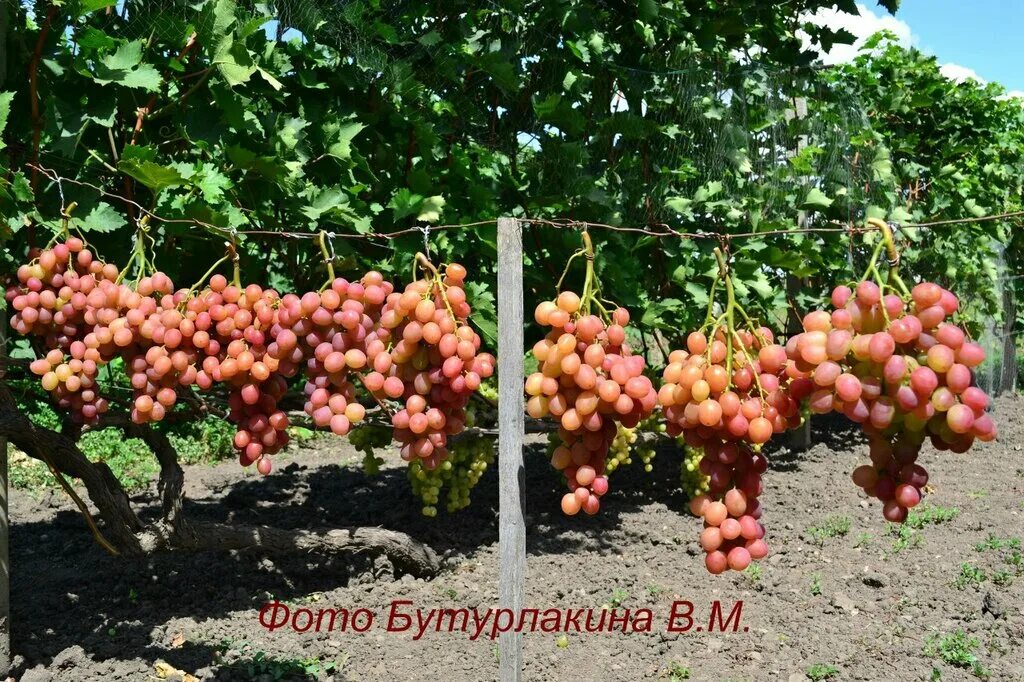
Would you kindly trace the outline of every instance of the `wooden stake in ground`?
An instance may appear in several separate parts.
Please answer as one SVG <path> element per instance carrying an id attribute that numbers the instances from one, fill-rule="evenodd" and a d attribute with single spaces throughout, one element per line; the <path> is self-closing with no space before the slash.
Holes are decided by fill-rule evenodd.
<path id="1" fill-rule="evenodd" d="M 788 445 L 792 450 L 802 452 L 808 450 L 812 444 L 811 422 L 809 413 L 803 423 L 797 428 L 789 432 L 788 439 Z M 805 98 L 797 96 L 794 100 L 794 108 L 786 111 L 787 121 L 791 118 L 804 119 L 807 115 L 807 103 Z M 802 320 L 795 308 L 791 306 L 787 321 L 787 336 L 798 333 L 802 330 Z M 793 275 L 787 275 L 787 298 L 791 303 L 795 300 L 795 296 L 806 282 L 802 282 Z M 797 139 L 794 156 L 799 155 L 807 145 L 807 135 L 800 135 Z M 799 229 L 806 229 L 808 225 L 807 211 L 800 210 L 797 219 Z"/>
<path id="2" fill-rule="evenodd" d="M 0 675 L 7 676 L 11 661 L 10 656 L 9 541 L 8 492 L 8 455 L 7 440 L 0 435 Z M 7 51 L 10 16 L 10 3 L 0 0 L 0 91 L 7 84 Z M 6 311 L 0 311 L 0 382 L 4 381 L 6 366 L 4 362 L 7 358 L 6 337 L 7 322 Z"/>
<path id="3" fill-rule="evenodd" d="M 521 225 L 516 219 L 502 218 L 497 223 L 498 266 L 497 277 L 499 412 L 499 554 L 500 558 L 499 607 L 511 610 L 515 617 L 514 626 L 522 609 L 525 577 L 524 467 L 523 460 L 524 411 L 523 398 L 524 369 L 523 334 L 523 261 Z M 499 679 L 503 682 L 519 682 L 523 668 L 521 632 L 504 632 L 499 637 Z"/>
<path id="4" fill-rule="evenodd" d="M 10 667 L 10 588 L 8 494 L 8 455 L 7 440 L 0 435 L 0 675 L 6 675 Z M 6 311 L 0 311 L 0 382 L 3 382 L 6 369 L 5 361 L 7 356 L 6 341 Z"/>

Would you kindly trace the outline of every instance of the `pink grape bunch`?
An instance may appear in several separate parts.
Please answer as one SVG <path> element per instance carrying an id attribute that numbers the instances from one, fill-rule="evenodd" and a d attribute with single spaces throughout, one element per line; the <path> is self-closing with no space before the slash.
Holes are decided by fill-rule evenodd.
<path id="1" fill-rule="evenodd" d="M 917 463 L 922 441 L 922 431 L 907 431 L 894 434 L 890 437 L 875 433 L 868 433 L 870 464 L 857 467 L 852 476 L 854 483 L 863 489 L 867 495 L 878 498 L 883 504 L 883 516 L 890 521 L 901 522 L 906 518 L 909 509 L 920 503 L 923 495 L 922 490 L 928 481 L 928 473 L 924 467 Z"/>
<path id="2" fill-rule="evenodd" d="M 707 570 L 716 575 L 728 569 L 742 571 L 754 560 L 762 559 L 768 554 L 764 527 L 759 520 L 763 512 L 758 499 L 763 490 L 762 476 L 769 463 L 759 448 L 775 434 L 797 427 L 801 422 L 799 402 L 789 394 L 789 379 L 785 373 L 787 358 L 784 347 L 774 342 L 774 334 L 764 326 L 756 331 L 740 330 L 733 331 L 732 358 L 728 358 L 727 330 L 718 330 L 711 338 L 697 331 L 687 337 L 687 350 L 673 350 L 670 355 L 658 396 L 667 424 L 667 434 L 684 437 L 688 445 L 704 448 L 699 468 L 708 478 L 709 491 L 691 500 L 690 510 L 705 523 L 700 538 Z"/>
<path id="3" fill-rule="evenodd" d="M 657 394 L 650 379 L 642 374 L 646 366 L 642 355 L 633 355 L 625 336 L 630 314 L 624 307 L 615 309 L 607 323 L 596 315 L 580 314 L 581 298 L 571 291 L 564 291 L 553 301 L 542 302 L 535 308 L 535 319 L 542 327 L 551 327 L 545 338 L 535 344 L 532 351 L 540 369 L 526 378 L 527 412 L 533 418 L 553 417 L 558 420 L 560 445 L 553 452 L 551 464 L 564 474 L 569 490 L 562 498 L 561 508 L 566 515 L 576 515 L 581 509 L 587 514 L 594 515 L 600 510 L 600 499 L 608 490 L 605 462 L 619 422 L 630 429 L 650 415 L 657 403 Z"/>
<path id="4" fill-rule="evenodd" d="M 78 422 L 95 422 L 110 408 L 97 383 L 98 368 L 121 356 L 133 390 L 131 418 L 137 424 L 162 421 L 173 408 L 182 390 L 209 390 L 224 383 L 228 390 L 228 419 L 237 425 L 234 443 L 242 466 L 254 465 L 264 475 L 272 470 L 270 457 L 287 445 L 289 419 L 278 406 L 294 376 L 304 378 L 305 410 L 317 425 L 344 436 L 367 412 L 357 397 L 355 381 L 360 379 L 377 398 L 401 398 L 406 404 L 393 421 L 404 458 L 420 457 L 427 467 L 435 467 L 445 458 L 447 438 L 464 430 L 468 397 L 494 372 L 494 357 L 480 351 L 481 339 L 467 322 L 470 311 L 464 287 L 465 267 L 449 264 L 443 277 L 415 282 L 399 295 L 378 271 L 370 271 L 356 282 L 337 277 L 321 291 L 282 295 L 254 284 L 243 287 L 215 274 L 201 291 L 176 289 L 167 274 L 156 272 L 128 284 L 116 266 L 98 260 L 79 238 L 71 238 L 39 252 L 17 271 L 18 284 L 9 288 L 5 297 L 15 311 L 10 324 L 19 333 L 39 337 L 48 352 L 29 366 L 58 403 Z"/>
<path id="5" fill-rule="evenodd" d="M 768 441 L 772 435 L 799 426 L 801 419 L 798 401 L 790 396 L 785 369 L 787 358 L 785 348 L 773 342 L 773 332 L 763 327 L 755 333 L 745 330 L 735 331 L 732 348 L 733 358 L 726 358 L 729 348 L 722 330 L 711 339 L 699 332 L 692 332 L 687 339 L 687 350 L 675 350 L 670 353 L 658 397 L 666 418 L 668 435 L 683 435 L 690 446 L 731 441 L 760 445 Z"/>
<path id="6" fill-rule="evenodd" d="M 985 358 L 984 350 L 951 320 L 959 305 L 956 295 L 936 284 L 925 281 L 914 286 L 906 300 L 893 293 L 885 294 L 876 283 L 864 280 L 853 290 L 846 286 L 837 286 L 832 293 L 833 312 L 818 310 L 804 316 L 802 333 L 791 338 L 786 346 L 795 397 L 807 398 L 814 413 L 840 412 L 856 423 L 868 434 L 872 450 L 872 464 L 860 467 L 853 473 L 855 483 L 883 502 L 883 514 L 888 521 L 901 522 L 919 501 L 928 475 L 915 460 L 926 438 L 938 449 L 964 453 L 977 441 L 989 441 L 997 437 L 996 425 L 986 412 L 990 398 L 975 383 L 974 370 Z"/>
<path id="7" fill-rule="evenodd" d="M 288 444 L 288 417 L 276 404 L 287 390 L 286 377 L 294 374 L 296 366 L 271 352 L 273 346 L 271 333 L 280 300 L 278 292 L 253 284 L 243 287 L 229 283 L 223 275 L 213 275 L 208 287 L 186 302 L 186 312 L 192 343 L 199 357 L 195 384 L 202 390 L 208 390 L 215 384 L 228 384 L 229 420 L 237 425 L 233 443 L 243 467 L 255 464 L 260 473 L 267 474 L 273 469 L 270 457 Z"/>
<path id="8" fill-rule="evenodd" d="M 754 452 L 744 444 L 728 442 L 715 446 L 705 445 L 705 458 L 714 457 L 717 463 L 727 462 L 732 478 L 731 484 L 725 492 L 717 495 L 701 494 L 690 500 L 690 511 L 704 520 L 704 527 L 700 535 L 700 544 L 705 553 L 705 566 L 711 574 L 720 574 L 727 570 L 743 571 L 754 560 L 760 560 L 767 556 L 769 550 L 765 540 L 765 528 L 760 521 L 762 509 L 758 498 L 763 490 L 761 476 L 767 469 L 767 460 L 763 454 Z"/>
<path id="9" fill-rule="evenodd" d="M 275 406 L 287 389 L 285 377 L 294 375 L 303 358 L 281 357 L 269 334 L 277 320 L 278 294 L 255 285 L 244 288 L 229 284 L 220 274 L 213 277 L 209 287 L 193 296 L 190 291 L 176 289 L 168 276 L 158 271 L 128 284 L 114 265 L 98 260 L 79 238 L 71 238 L 42 251 L 18 271 L 19 286 L 10 287 L 6 297 L 16 312 L 10 323 L 17 332 L 40 337 L 48 352 L 29 366 L 60 407 L 68 410 L 75 421 L 94 424 L 110 405 L 100 394 L 96 379 L 99 368 L 118 357 L 122 358 L 133 391 L 130 418 L 139 424 L 163 420 L 176 404 L 180 391 L 193 386 L 206 391 L 218 383 L 228 384 L 229 419 L 238 425 L 234 443 L 243 465 L 255 463 L 262 474 L 271 471 L 268 456 L 287 445 L 287 416 Z"/>
<path id="10" fill-rule="evenodd" d="M 126 329 L 122 319 L 123 287 L 117 283 L 119 272 L 116 267 L 96 259 L 80 238 L 73 238 L 38 252 L 31 262 L 20 266 L 16 273 L 18 284 L 7 288 L 6 299 L 14 312 L 9 324 L 20 334 L 39 337 L 47 353 L 30 364 L 30 371 L 38 376 L 44 389 L 50 392 L 58 406 L 69 411 L 73 421 L 80 423 L 95 423 L 109 408 L 108 399 L 100 395 L 97 380 L 99 369 L 118 356 L 121 348 L 132 345 L 135 339 L 132 329 Z"/>
<path id="11" fill-rule="evenodd" d="M 336 278 L 322 292 L 307 292 L 302 295 L 287 294 L 282 299 L 276 324 L 272 329 L 274 353 L 287 358 L 290 364 L 303 367 L 306 380 L 304 387 L 305 402 L 304 408 L 317 426 L 328 428 L 337 435 L 345 435 L 366 416 L 365 407 L 357 400 L 354 382 L 366 369 L 368 361 L 368 344 L 373 340 L 384 300 L 393 290 L 393 285 L 385 280 L 380 272 L 370 271 L 358 281 L 350 282 L 344 278 Z"/>
<path id="12" fill-rule="evenodd" d="M 199 375 L 196 366 L 197 354 L 191 340 L 194 325 L 179 308 L 185 296 L 185 291 L 174 292 L 172 282 L 166 274 L 158 272 L 139 280 L 135 287 L 121 286 L 119 308 L 122 314 L 110 324 L 108 333 L 113 333 L 115 343 L 119 346 L 133 391 L 133 404 L 130 417 L 136 424 L 162 420 L 178 401 L 178 388 L 193 385 Z M 96 327 L 95 333 L 103 334 L 103 327 Z M 130 332 L 133 342 L 127 341 Z"/>
<path id="13" fill-rule="evenodd" d="M 481 351 L 482 339 L 468 322 L 471 311 L 465 291 L 466 267 L 453 262 L 444 267 L 444 274 L 434 270 L 427 276 L 411 283 L 401 292 L 389 292 L 380 313 L 379 323 L 367 344 L 367 372 L 364 384 L 380 401 L 391 400 L 401 403 L 391 420 L 402 458 L 408 462 L 419 461 L 428 470 L 436 469 L 448 456 L 448 439 L 464 431 L 466 420 L 466 405 L 483 380 L 493 376 L 496 364 L 493 355 Z"/>

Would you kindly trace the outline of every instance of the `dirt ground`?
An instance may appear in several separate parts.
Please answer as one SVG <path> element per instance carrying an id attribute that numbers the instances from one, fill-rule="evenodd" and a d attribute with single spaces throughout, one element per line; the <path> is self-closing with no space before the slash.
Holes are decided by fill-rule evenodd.
<path id="1" fill-rule="evenodd" d="M 877 501 L 870 504 L 847 477 L 866 457 L 866 446 L 853 430 L 816 424 L 816 445 L 806 453 L 775 452 L 763 499 L 771 554 L 756 573 L 707 575 L 696 541 L 699 529 L 678 489 L 678 455 L 659 451 L 652 475 L 635 465 L 613 475 L 611 492 L 597 518 L 564 518 L 558 507 L 559 482 L 536 446 L 527 455 L 527 607 L 651 609 L 655 617 L 651 633 L 526 633 L 524 680 L 667 680 L 1024 680 L 1024 567 L 1010 540 L 1024 538 L 1024 399 L 1006 397 L 996 405 L 1001 441 L 981 445 L 968 455 L 924 453 L 934 490 L 927 500 L 933 521 L 900 537 L 883 521 Z M 14 678 L 24 682 L 46 680 L 238 679 L 435 680 L 454 682 L 496 679 L 497 642 L 459 632 L 427 632 L 420 640 L 384 629 L 391 600 L 405 599 L 424 609 L 496 606 L 497 598 L 497 489 L 493 467 L 479 484 L 470 509 L 432 519 L 421 517 L 402 468 L 391 466 L 375 479 L 365 477 L 347 440 L 327 439 L 278 459 L 278 471 L 264 479 L 231 463 L 187 469 L 188 513 L 198 518 L 292 527 L 374 525 L 403 531 L 444 553 L 447 568 L 435 579 L 392 578 L 387 562 L 306 556 L 272 561 L 242 554 L 166 554 L 140 563 L 111 558 L 95 545 L 69 500 L 57 492 L 37 499 L 14 490 L 11 497 Z M 373 610 L 375 622 L 366 633 L 266 631 L 259 625 L 258 610 L 271 597 L 295 607 Z M 740 631 L 669 633 L 668 614 L 675 600 L 689 600 L 704 620 L 713 601 L 743 602 Z M 155 508 L 155 486 L 135 502 Z"/>

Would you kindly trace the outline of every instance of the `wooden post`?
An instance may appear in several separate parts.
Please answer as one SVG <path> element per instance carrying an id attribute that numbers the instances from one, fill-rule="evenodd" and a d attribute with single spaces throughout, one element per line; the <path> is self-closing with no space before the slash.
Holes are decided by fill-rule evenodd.
<path id="1" fill-rule="evenodd" d="M 499 555 L 500 559 L 499 594 L 499 608 L 512 610 L 517 623 L 523 604 L 526 556 L 525 545 L 523 438 L 524 430 L 523 259 L 521 224 L 516 219 L 500 218 L 497 224 L 498 265 L 497 274 L 499 413 Z M 521 632 L 503 632 L 499 641 L 499 679 L 503 682 L 520 682 L 523 665 Z"/>
<path id="2" fill-rule="evenodd" d="M 9 554 L 8 481 L 8 451 L 6 438 L 0 437 L 0 675 L 6 676 L 9 670 L 11 661 L 10 650 L 10 577 Z M 6 328 L 7 324 L 6 311 L 0 310 L 0 382 L 3 382 L 6 373 L 7 343 Z"/>
<path id="3" fill-rule="evenodd" d="M 809 417 L 800 427 L 790 432 L 788 436 L 788 445 L 790 449 L 797 451 L 806 451 L 811 445 L 811 425 Z M 796 97 L 793 101 L 793 108 L 785 111 L 786 121 L 794 119 L 800 120 L 807 117 L 807 103 L 804 97 Z M 802 332 L 802 321 L 794 308 L 790 306 L 787 317 L 787 336 Z M 796 294 L 802 288 L 803 284 L 799 279 L 792 275 L 786 275 L 787 301 L 793 301 Z M 807 135 L 798 135 L 792 155 L 798 155 L 807 145 Z M 807 211 L 800 210 L 797 215 L 798 228 L 805 229 L 808 225 Z"/>
<path id="4" fill-rule="evenodd" d="M 10 3 L 5 0 L 0 0 L 0 89 L 6 84 L 7 66 L 7 53 L 8 35 L 10 19 L 9 17 Z"/>
<path id="5" fill-rule="evenodd" d="M 1000 374 L 993 392 L 996 395 L 1015 392 L 1016 386 L 1017 371 L 1016 350 L 1016 342 L 1017 338 L 1014 333 L 1017 317 L 1017 307 L 1014 292 L 1013 280 L 1008 279 L 1003 282 L 1002 301 L 1002 307 L 1004 318 L 1001 333 L 1002 347 L 997 350 L 1001 355 L 999 364 Z"/>

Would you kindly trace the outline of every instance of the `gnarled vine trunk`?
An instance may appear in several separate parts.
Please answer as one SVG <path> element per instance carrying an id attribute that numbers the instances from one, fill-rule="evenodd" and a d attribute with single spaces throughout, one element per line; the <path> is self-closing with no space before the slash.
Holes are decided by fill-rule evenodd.
<path id="1" fill-rule="evenodd" d="M 0 379 L 0 435 L 30 456 L 46 463 L 58 472 L 81 480 L 103 523 L 102 534 L 115 551 L 128 556 L 142 556 L 162 551 L 246 550 L 273 555 L 300 553 L 361 553 L 386 556 L 399 572 L 421 577 L 434 576 L 440 568 L 439 558 L 432 549 L 403 533 L 374 527 L 356 527 L 310 530 L 191 521 L 183 514 L 184 473 L 178 462 L 177 453 L 165 435 L 145 425 L 135 425 L 125 418 L 111 417 L 109 424 L 123 429 L 127 436 L 140 438 L 151 448 L 160 465 L 158 487 L 162 508 L 160 519 L 151 523 L 142 522 L 134 510 L 123 487 L 105 463 L 89 461 L 78 447 L 74 436 L 38 427 L 19 411 L 10 390 Z"/>

